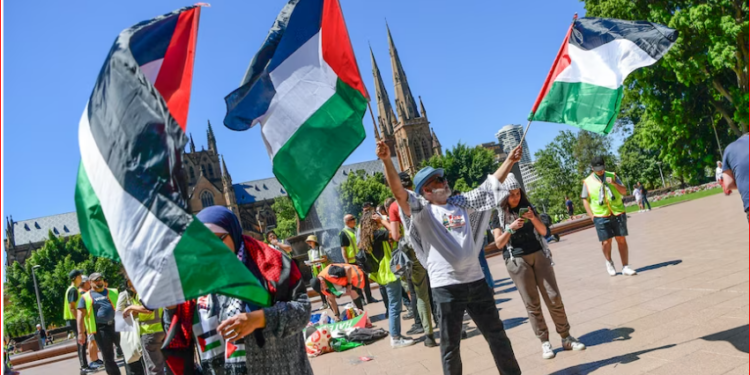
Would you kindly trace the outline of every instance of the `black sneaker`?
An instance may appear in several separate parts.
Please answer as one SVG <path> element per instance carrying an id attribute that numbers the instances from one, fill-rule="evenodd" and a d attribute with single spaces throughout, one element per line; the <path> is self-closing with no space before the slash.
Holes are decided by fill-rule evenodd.
<path id="1" fill-rule="evenodd" d="M 435 340 L 433 335 L 425 335 L 424 344 L 424 346 L 429 347 L 434 347 L 438 346 L 438 345 Z"/>
<path id="2" fill-rule="evenodd" d="M 410 310 L 403 318 L 403 319 L 408 320 L 414 319 L 414 315 Z"/>
<path id="3" fill-rule="evenodd" d="M 468 338 L 468 334 L 467 334 L 466 330 L 462 330 L 461 335 L 461 339 L 464 340 L 462 339 L 466 339 Z"/>
<path id="4" fill-rule="evenodd" d="M 381 301 L 374 298 L 368 298 L 367 301 L 368 304 L 371 304 L 380 302 Z"/>
<path id="5" fill-rule="evenodd" d="M 408 336 L 409 335 L 413 335 L 422 334 L 424 333 L 424 329 L 419 325 L 413 325 L 409 331 L 407 331 Z"/>

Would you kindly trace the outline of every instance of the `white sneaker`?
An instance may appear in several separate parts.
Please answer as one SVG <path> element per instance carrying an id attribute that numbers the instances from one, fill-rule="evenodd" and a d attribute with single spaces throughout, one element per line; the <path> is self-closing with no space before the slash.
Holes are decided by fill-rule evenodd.
<path id="1" fill-rule="evenodd" d="M 410 339 L 406 339 L 402 337 L 397 338 L 391 337 L 391 344 L 392 348 L 396 349 L 411 346 L 415 344 L 415 341 Z"/>
<path id="2" fill-rule="evenodd" d="M 542 355 L 543 359 L 551 359 L 555 357 L 556 356 L 549 341 L 545 341 L 542 345 Z"/>
<path id="3" fill-rule="evenodd" d="M 617 272 L 616 271 L 613 262 L 607 261 L 605 262 L 607 270 L 607 271 L 610 276 L 615 276 Z"/>
<path id="4" fill-rule="evenodd" d="M 629 266 L 630 265 L 625 265 L 622 270 L 622 274 L 626 276 L 630 276 L 637 275 L 637 271 L 636 271 Z"/>
<path id="5" fill-rule="evenodd" d="M 585 350 L 586 348 L 585 344 L 582 343 L 572 336 L 568 336 L 567 338 L 563 339 L 562 340 L 562 346 L 564 350 L 571 350 L 576 351 Z"/>

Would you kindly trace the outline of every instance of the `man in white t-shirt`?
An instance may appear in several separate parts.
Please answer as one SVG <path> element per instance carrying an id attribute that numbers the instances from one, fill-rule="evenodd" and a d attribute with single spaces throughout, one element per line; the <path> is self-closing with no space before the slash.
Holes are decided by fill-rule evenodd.
<path id="1" fill-rule="evenodd" d="M 508 192 L 502 183 L 514 164 L 520 160 L 522 153 L 521 147 L 516 148 L 497 171 L 478 188 L 470 192 L 452 196 L 443 170 L 427 167 L 419 171 L 414 178 L 415 192 L 408 191 L 402 186 L 387 145 L 382 141 L 377 144 L 377 156 L 383 161 L 387 181 L 402 212 L 405 230 L 421 264 L 427 267 L 434 300 L 440 316 L 440 344 L 444 374 L 462 374 L 460 347 L 463 314 L 467 311 L 487 341 L 499 372 L 505 375 L 522 374 L 499 316 L 492 291 L 485 280 L 478 258 L 483 243 L 491 212 Z"/>

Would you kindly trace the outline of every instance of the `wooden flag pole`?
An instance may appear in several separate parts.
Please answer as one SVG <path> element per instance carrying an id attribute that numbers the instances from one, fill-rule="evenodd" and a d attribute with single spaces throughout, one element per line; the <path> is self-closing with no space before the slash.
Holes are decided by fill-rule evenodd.
<path id="1" fill-rule="evenodd" d="M 528 123 L 520 141 L 519 145 L 522 145 L 525 139 L 530 128 L 530 126 L 533 120 L 534 113 L 533 111 L 530 117 L 531 118 Z M 578 13 L 575 13 L 572 21 L 571 28 L 576 21 L 578 17 Z M 555 66 L 556 65 L 553 65 L 553 71 Z M 537 108 L 532 109 L 535 111 L 536 109 Z M 552 73 L 551 71 L 550 74 Z"/>

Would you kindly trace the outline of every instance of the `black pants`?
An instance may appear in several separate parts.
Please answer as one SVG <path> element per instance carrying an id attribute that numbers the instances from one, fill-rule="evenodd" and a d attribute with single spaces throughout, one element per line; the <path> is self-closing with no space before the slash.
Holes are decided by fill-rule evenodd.
<path id="1" fill-rule="evenodd" d="M 131 363 L 125 363 L 125 365 L 126 375 L 146 375 L 145 368 L 143 363 L 143 359 L 142 356 L 139 360 Z"/>
<path id="2" fill-rule="evenodd" d="M 460 353 L 461 331 L 464 311 L 467 311 L 488 343 L 498 370 L 502 375 L 511 375 L 522 374 L 517 362 L 510 342 L 505 331 L 497 309 L 493 295 L 484 278 L 474 282 L 435 288 L 433 290 L 434 301 L 438 307 L 440 314 L 440 346 L 442 358 L 443 371 L 444 375 L 462 375 L 462 363 Z"/>
<path id="3" fill-rule="evenodd" d="M 365 282 L 364 293 L 366 301 L 369 303 L 374 300 L 373 296 L 372 295 L 370 283 L 369 274 L 365 273 L 364 273 L 364 278 Z"/>
<path id="4" fill-rule="evenodd" d="M 120 337 L 119 333 L 115 331 L 114 323 L 110 324 L 104 324 L 96 323 L 96 332 L 94 336 L 96 342 L 100 353 L 101 353 L 107 375 L 119 375 L 121 374 L 118 366 L 115 360 L 115 353 L 114 346 L 120 346 Z"/>
<path id="5" fill-rule="evenodd" d="M 87 341 L 82 345 L 77 343 L 77 349 L 80 366 L 81 370 L 88 367 L 87 352 Z M 76 342 L 77 342 L 78 338 L 78 329 L 76 320 L 67 320 L 67 325 L 72 328 Z M 85 335 L 87 339 L 88 339 L 88 335 Z"/>

